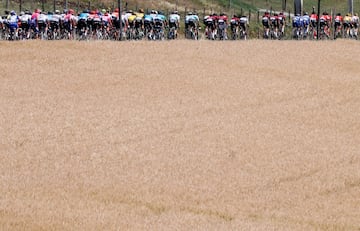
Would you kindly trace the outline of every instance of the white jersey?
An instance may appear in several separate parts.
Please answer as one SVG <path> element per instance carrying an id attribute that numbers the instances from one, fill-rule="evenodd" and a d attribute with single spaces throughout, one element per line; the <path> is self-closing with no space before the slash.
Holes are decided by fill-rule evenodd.
<path id="1" fill-rule="evenodd" d="M 169 17 L 169 22 L 172 23 L 179 23 L 180 21 L 180 16 L 177 14 L 170 14 Z"/>
<path id="2" fill-rule="evenodd" d="M 352 16 L 351 22 L 355 24 L 358 24 L 359 22 L 359 17 L 357 16 Z"/>
<path id="3" fill-rule="evenodd" d="M 128 21 L 128 18 L 133 14 L 131 13 L 126 13 L 122 16 L 125 21 Z"/>
<path id="4" fill-rule="evenodd" d="M 39 14 L 37 18 L 38 23 L 42 23 L 43 22 L 44 24 L 47 20 L 47 15 L 43 14 Z"/>
<path id="5" fill-rule="evenodd" d="M 54 22 L 58 23 L 60 20 L 61 16 L 58 14 L 53 14 L 51 18 L 49 20 L 50 22 Z"/>
<path id="6" fill-rule="evenodd" d="M 79 17 L 76 15 L 72 15 L 71 20 L 72 21 L 75 23 L 77 23 L 79 21 Z"/>
<path id="7" fill-rule="evenodd" d="M 150 15 L 153 19 L 157 17 L 157 14 L 151 13 Z"/>
<path id="8" fill-rule="evenodd" d="M 20 18 L 19 18 L 22 23 L 26 23 L 30 22 L 31 19 L 31 15 L 25 14 L 23 15 L 21 15 Z"/>
<path id="9" fill-rule="evenodd" d="M 196 15 L 186 15 L 185 20 L 186 23 L 191 22 L 189 21 L 195 22 L 197 22 L 195 23 L 199 22 L 199 17 Z"/>
<path id="10" fill-rule="evenodd" d="M 239 20 L 241 24 L 248 24 L 248 18 L 243 16 L 242 17 L 241 16 Z"/>
<path id="11" fill-rule="evenodd" d="M 9 19 L 8 20 L 9 23 L 12 24 L 18 23 L 18 16 L 16 15 L 11 15 Z"/>

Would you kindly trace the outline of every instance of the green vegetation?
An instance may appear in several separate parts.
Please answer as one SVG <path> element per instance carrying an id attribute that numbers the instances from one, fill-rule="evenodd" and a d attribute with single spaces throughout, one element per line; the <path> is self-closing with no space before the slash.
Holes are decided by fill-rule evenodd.
<path id="1" fill-rule="evenodd" d="M 262 37 L 262 27 L 258 17 L 263 14 L 258 12 L 259 9 L 273 11 L 278 11 L 282 10 L 282 0 L 149 0 L 145 1 L 135 0 L 121 0 L 122 8 L 132 9 L 136 10 L 142 8 L 146 11 L 152 9 L 161 10 L 166 14 L 174 9 L 178 9 L 183 19 L 185 15 L 185 12 L 190 10 L 198 12 L 200 19 L 207 14 L 215 12 L 217 13 L 224 12 L 230 15 L 237 14 L 244 14 L 250 17 L 249 37 L 253 38 Z M 53 0 L 33 0 L 23 1 L 22 10 L 39 8 L 45 11 L 51 11 L 55 8 L 60 10 L 64 9 L 67 2 L 67 7 L 79 11 L 87 8 L 92 9 L 111 9 L 117 8 L 118 0 L 60 0 L 55 0 L 55 6 Z M 347 1 L 341 0 L 328 0 L 321 3 L 321 12 L 326 11 L 330 13 L 335 13 L 340 12 L 344 15 L 348 10 Z M 0 3 L 0 9 L 3 14 L 7 4 L 7 9 L 20 10 L 20 0 L 2 0 Z M 317 7 L 317 0 L 304 0 L 304 11 L 311 12 L 313 7 Z M 293 13 L 293 1 L 287 0 L 286 12 Z M 354 12 L 359 12 L 360 6 L 360 1 L 354 1 Z M 291 25 L 286 30 L 286 38 L 290 37 Z M 183 33 L 183 26 L 179 33 Z M 289 23 L 290 18 L 286 19 Z"/>
<path id="2" fill-rule="evenodd" d="M 134 9 L 142 8 L 147 9 L 154 8 L 166 11 L 164 12 L 177 8 L 181 11 L 187 9 L 196 10 L 200 12 L 218 12 L 222 11 L 230 14 L 244 12 L 255 12 L 259 9 L 277 10 L 278 11 L 282 9 L 282 0 L 149 0 L 145 1 L 135 0 L 122 0 L 123 7 L 127 6 L 127 8 Z M 117 7 L 117 0 L 60 0 L 55 0 L 55 7 L 58 9 L 64 9 L 67 1 L 68 8 L 72 8 L 76 10 L 80 10 L 84 8 L 112 8 Z M 346 13 L 348 10 L 347 1 L 341 0 L 328 0 L 323 2 L 322 0 L 321 11 L 336 12 Z M 39 8 L 48 11 L 54 8 L 54 0 L 32 0 L 26 1 L 22 0 L 22 9 L 32 9 Z M 2 0 L 0 3 L 0 10 L 3 12 L 7 7 L 9 9 L 20 10 L 20 0 Z M 317 0 L 304 0 L 304 10 L 311 12 L 313 6 L 317 7 Z M 293 1 L 287 0 L 286 11 L 289 12 L 293 12 Z M 360 8 L 360 1 L 354 1 L 354 11 L 358 12 Z"/>

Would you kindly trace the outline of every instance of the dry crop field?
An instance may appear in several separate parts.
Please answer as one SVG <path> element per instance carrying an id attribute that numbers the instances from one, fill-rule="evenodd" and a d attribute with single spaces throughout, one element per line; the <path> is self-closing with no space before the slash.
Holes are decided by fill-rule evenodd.
<path id="1" fill-rule="evenodd" d="M 0 42 L 0 196 L 0 230 L 356 230 L 360 229 L 360 44 L 355 41 L 308 42 L 288 41 L 271 41 L 221 42 L 180 40 L 160 42 L 100 42 L 50 41 Z"/>

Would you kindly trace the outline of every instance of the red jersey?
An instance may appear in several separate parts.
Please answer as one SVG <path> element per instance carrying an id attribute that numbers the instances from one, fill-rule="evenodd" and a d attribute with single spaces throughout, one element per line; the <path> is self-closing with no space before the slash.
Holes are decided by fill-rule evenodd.
<path id="1" fill-rule="evenodd" d="M 230 21 L 230 22 L 232 25 L 237 24 L 239 24 L 240 20 L 240 18 L 236 17 L 232 17 Z"/>
<path id="2" fill-rule="evenodd" d="M 338 23 L 342 23 L 343 21 L 343 17 L 341 16 L 336 16 L 334 21 Z"/>
<path id="3" fill-rule="evenodd" d="M 278 20 L 278 16 L 272 15 L 274 16 L 270 16 L 270 21 L 272 21 L 273 22 Z"/>
<path id="4" fill-rule="evenodd" d="M 310 21 L 318 21 L 318 17 L 317 14 L 311 14 L 310 19 Z"/>
<path id="5" fill-rule="evenodd" d="M 35 12 L 34 12 L 31 17 L 31 20 L 37 20 L 39 13 Z"/>
<path id="6" fill-rule="evenodd" d="M 213 21 L 217 22 L 219 18 L 220 17 L 216 15 L 212 15 L 209 17 L 213 19 Z"/>
<path id="7" fill-rule="evenodd" d="M 227 22 L 228 18 L 226 15 L 222 15 L 224 16 L 219 16 L 219 20 L 218 18 L 219 21 L 222 20 L 225 22 Z"/>
<path id="8" fill-rule="evenodd" d="M 284 23 L 286 18 L 285 15 L 281 14 L 279 15 L 278 16 L 278 20 L 280 23 Z"/>
<path id="9" fill-rule="evenodd" d="M 322 15 L 320 18 L 320 20 L 329 21 L 331 21 L 331 16 L 327 15 Z"/>

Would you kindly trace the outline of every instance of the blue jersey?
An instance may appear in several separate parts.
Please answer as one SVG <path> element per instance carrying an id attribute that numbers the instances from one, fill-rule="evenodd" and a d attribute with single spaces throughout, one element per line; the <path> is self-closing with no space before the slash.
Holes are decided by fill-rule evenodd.
<path id="1" fill-rule="evenodd" d="M 166 22 L 166 16 L 162 15 L 163 14 L 159 14 L 153 19 L 156 20 L 160 20 L 164 22 L 165 20 Z"/>
<path id="2" fill-rule="evenodd" d="M 79 18 L 79 20 L 84 19 L 82 20 L 87 20 L 89 16 L 89 13 L 80 13 L 78 20 Z"/>
<path id="3" fill-rule="evenodd" d="M 153 17 L 151 15 L 147 14 L 145 14 L 144 17 L 144 21 L 147 22 L 153 22 Z"/>
<path id="4" fill-rule="evenodd" d="M 302 16 L 302 19 L 303 25 L 308 26 L 310 23 L 310 19 L 309 15 L 306 15 Z"/>
<path id="5" fill-rule="evenodd" d="M 293 27 L 301 27 L 302 25 L 302 21 L 300 16 L 295 16 L 293 19 Z"/>

